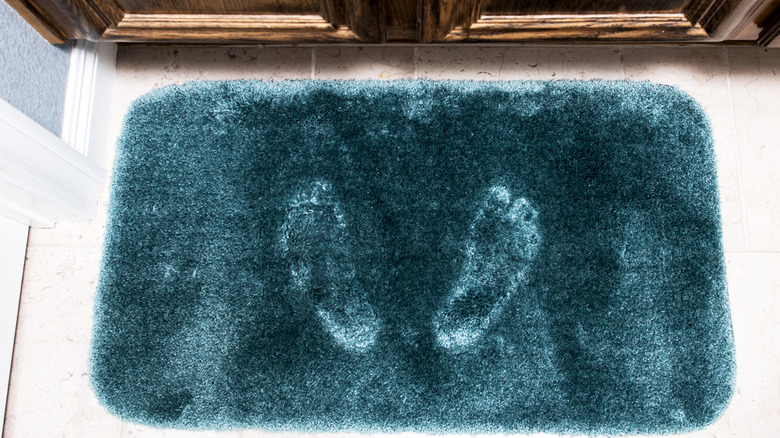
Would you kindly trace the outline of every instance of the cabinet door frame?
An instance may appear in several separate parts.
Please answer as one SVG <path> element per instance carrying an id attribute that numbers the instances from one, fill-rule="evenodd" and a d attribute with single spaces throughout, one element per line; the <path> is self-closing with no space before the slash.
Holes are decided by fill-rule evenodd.
<path id="1" fill-rule="evenodd" d="M 762 0 L 689 0 L 680 12 L 647 13 L 550 14 L 546 15 L 488 15 L 483 13 L 489 0 L 419 0 L 421 15 L 420 41 L 424 43 L 451 42 L 488 42 L 581 41 L 646 41 L 672 42 L 721 41 L 727 39 L 746 16 Z"/>
<path id="2" fill-rule="evenodd" d="M 124 10 L 113 0 L 5 0 L 22 16 L 50 43 L 59 44 L 71 39 L 82 39 L 96 41 L 168 43 L 173 42 L 216 43 L 359 43 L 382 43 L 386 41 L 384 0 L 318 0 L 319 13 L 289 15 L 273 13 L 243 14 L 230 14 L 136 13 Z"/>

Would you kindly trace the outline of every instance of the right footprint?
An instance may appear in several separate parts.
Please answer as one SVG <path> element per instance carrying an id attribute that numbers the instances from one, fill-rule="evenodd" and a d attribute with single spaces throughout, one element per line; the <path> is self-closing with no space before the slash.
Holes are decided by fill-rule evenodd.
<path id="1" fill-rule="evenodd" d="M 481 339 L 501 313 L 514 292 L 527 283 L 527 273 L 541 243 L 541 237 L 537 221 L 538 213 L 524 197 L 513 200 L 510 191 L 502 186 L 495 186 L 490 189 L 484 202 L 471 225 L 465 262 L 460 276 L 434 320 L 433 325 L 437 341 L 440 346 L 452 353 L 466 352 Z"/>

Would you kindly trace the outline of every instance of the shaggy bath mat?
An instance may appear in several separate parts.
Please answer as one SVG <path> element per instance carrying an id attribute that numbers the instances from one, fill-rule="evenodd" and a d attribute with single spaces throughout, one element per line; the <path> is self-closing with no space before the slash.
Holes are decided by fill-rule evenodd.
<path id="1" fill-rule="evenodd" d="M 675 88 L 647 83 L 618 82 L 208 82 L 166 87 L 139 98 L 128 113 L 118 147 L 104 257 L 97 297 L 91 369 L 92 384 L 100 400 L 112 413 L 130 421 L 165 427 L 200 429 L 262 428 L 266 429 L 461 432 L 675 432 L 703 427 L 718 417 L 731 397 L 734 381 L 734 353 L 725 279 L 714 156 L 708 120 L 696 101 Z"/>

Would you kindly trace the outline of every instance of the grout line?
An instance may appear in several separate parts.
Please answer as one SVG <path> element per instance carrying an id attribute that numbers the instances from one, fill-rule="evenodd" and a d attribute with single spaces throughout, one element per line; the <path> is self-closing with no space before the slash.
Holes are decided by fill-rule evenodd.
<path id="1" fill-rule="evenodd" d="M 724 58 L 724 62 L 726 70 L 727 85 L 729 97 L 729 104 L 731 111 L 733 138 L 733 144 L 737 165 L 737 177 L 740 200 L 741 211 L 743 223 L 742 226 L 745 245 L 748 250 L 752 248 L 748 226 L 748 220 L 743 178 L 742 162 L 740 154 L 739 139 L 737 132 L 736 112 L 735 110 L 729 58 L 728 47 L 723 47 Z"/>
<path id="2" fill-rule="evenodd" d="M 548 49 L 555 48 L 578 49 L 603 49 L 609 47 L 626 46 L 646 48 L 671 49 L 734 47 L 756 47 L 755 43 L 747 41 L 724 44 L 703 43 L 694 41 L 684 42 L 651 42 L 637 43 L 631 42 L 620 44 L 614 41 L 604 41 L 578 42 L 504 42 L 492 41 L 470 42 L 445 42 L 433 43 L 405 42 L 389 42 L 378 44 L 359 42 L 330 42 L 293 44 L 295 43 L 276 43 L 260 44 L 259 47 L 270 48 L 278 48 L 299 47 L 303 48 L 316 47 L 406 47 L 422 44 L 427 47 L 451 48 L 476 47 L 502 47 L 525 48 L 537 48 Z M 211 44 L 197 44 L 201 46 L 211 48 L 225 47 L 225 44 L 215 43 Z M 229 47 L 258 47 L 258 44 L 230 44 Z M 144 47 L 153 45 L 140 43 L 127 43 L 130 46 Z M 191 44 L 168 44 L 172 47 L 191 47 Z"/>
<path id="3" fill-rule="evenodd" d="M 315 74 L 316 70 L 315 65 L 316 67 L 316 47 L 312 47 L 311 50 L 311 79 L 315 79 Z"/>
<path id="4" fill-rule="evenodd" d="M 125 438 L 126 437 L 128 432 L 127 429 L 127 423 L 123 421 L 121 423 L 120 436 L 121 438 Z"/>
<path id="5" fill-rule="evenodd" d="M 414 48 L 414 78 L 415 80 L 419 78 L 419 66 L 418 62 L 419 58 L 419 51 L 418 53 L 419 46 L 415 45 Z"/>
<path id="6" fill-rule="evenodd" d="M 736 249 L 732 250 L 728 249 L 724 249 L 724 254 L 780 254 L 780 250 L 776 249 Z"/>
<path id="7" fill-rule="evenodd" d="M 74 242 L 62 242 L 60 243 L 38 243 L 28 244 L 28 249 L 65 249 L 88 250 L 102 250 L 105 244 L 100 242 L 94 243 L 83 243 L 85 244 Z"/>
<path id="8" fill-rule="evenodd" d="M 622 80 L 626 80 L 625 68 L 624 63 L 624 50 L 625 46 L 620 44 L 619 49 L 620 63 Z"/>
<path id="9" fill-rule="evenodd" d="M 30 229 L 28 226 L 22 265 L 22 273 L 19 285 L 19 291 L 18 300 L 16 303 L 16 319 L 13 325 L 13 341 L 11 345 L 11 351 L 9 368 L 4 369 L 8 374 L 7 386 L 0 390 L 5 398 L 2 423 L 0 423 L 0 436 L 4 437 L 8 436 L 6 429 L 11 410 L 11 394 L 12 380 L 16 367 L 14 364 L 14 358 L 18 353 L 17 349 L 18 345 L 19 326 L 21 321 L 22 297 L 24 293 L 27 280 L 25 275 L 28 262 L 29 244 L 29 235 Z"/>
<path id="10" fill-rule="evenodd" d="M 501 79 L 501 74 L 505 64 L 506 56 L 506 48 L 501 48 L 501 62 L 498 70 L 496 79 L 500 81 Z"/>

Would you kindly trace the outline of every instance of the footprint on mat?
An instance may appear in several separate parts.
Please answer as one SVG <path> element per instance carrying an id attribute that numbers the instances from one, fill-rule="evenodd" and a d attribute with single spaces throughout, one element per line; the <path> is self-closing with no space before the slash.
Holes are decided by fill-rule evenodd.
<path id="1" fill-rule="evenodd" d="M 347 229 L 344 214 L 334 196 L 330 184 L 323 181 L 315 181 L 292 198 L 288 205 L 286 218 L 281 231 L 281 245 L 284 256 L 290 267 L 292 279 L 292 301 L 298 305 L 312 305 L 322 324 L 340 346 L 352 352 L 365 352 L 371 348 L 380 329 L 380 323 L 357 278 L 348 247 Z"/>
<path id="2" fill-rule="evenodd" d="M 525 198 L 516 198 L 513 203 L 510 190 L 499 185 L 491 188 L 483 204 L 470 227 L 470 234 L 466 250 L 466 258 L 459 278 L 433 322 L 438 344 L 454 354 L 466 351 L 480 340 L 500 314 L 514 292 L 525 285 L 531 263 L 537 253 L 541 240 L 537 220 L 538 213 Z"/>

